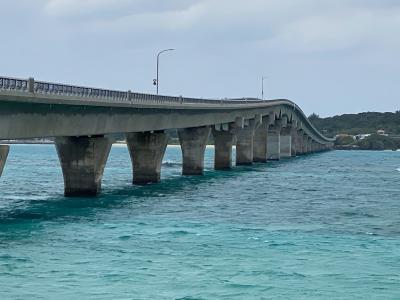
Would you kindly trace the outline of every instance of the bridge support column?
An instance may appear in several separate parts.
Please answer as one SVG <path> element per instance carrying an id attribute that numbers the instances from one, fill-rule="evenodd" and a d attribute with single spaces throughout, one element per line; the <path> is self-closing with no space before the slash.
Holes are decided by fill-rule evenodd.
<path id="1" fill-rule="evenodd" d="M 291 136 L 291 156 L 296 158 L 298 149 L 297 144 L 297 129 L 294 127 L 292 127 Z"/>
<path id="2" fill-rule="evenodd" d="M 281 124 L 277 122 L 272 126 L 270 126 L 268 130 L 267 141 L 267 147 L 268 159 L 271 160 L 279 160 L 280 158 L 280 152 L 281 154 L 280 146 L 281 142 L 280 141 Z"/>
<path id="3" fill-rule="evenodd" d="M 264 163 L 267 162 L 268 157 L 267 148 L 267 140 L 269 124 L 268 121 L 268 117 L 266 120 L 264 117 L 262 125 L 256 129 L 254 134 L 253 151 L 253 161 L 256 162 L 260 162 Z"/>
<path id="4" fill-rule="evenodd" d="M 309 141 L 308 140 L 308 136 L 305 134 L 304 133 L 302 138 L 303 140 L 303 155 L 304 155 L 308 154 L 309 148 L 308 150 L 308 145 Z"/>
<path id="5" fill-rule="evenodd" d="M 168 141 L 168 136 L 163 130 L 158 132 L 150 132 L 130 133 L 126 134 L 126 138 L 129 152 L 131 157 L 133 173 L 133 184 L 142 185 L 149 183 L 156 183 L 160 181 L 162 161 L 165 153 Z"/>
<path id="6" fill-rule="evenodd" d="M 1 177 L 9 152 L 9 146 L 7 145 L 0 145 L 0 177 Z"/>
<path id="7" fill-rule="evenodd" d="M 316 153 L 317 152 L 316 149 L 316 145 L 317 145 L 315 141 L 312 141 L 311 144 L 311 151 L 312 153 Z"/>
<path id="8" fill-rule="evenodd" d="M 248 124 L 245 124 L 243 128 L 238 128 L 236 134 L 237 139 L 236 146 L 236 165 L 251 165 L 253 162 L 254 137 L 255 131 L 262 121 L 260 116 L 256 119 L 248 120 Z"/>
<path id="9" fill-rule="evenodd" d="M 299 155 L 303 155 L 305 151 L 304 150 L 304 143 L 303 132 L 302 130 L 298 130 L 296 136 L 296 154 Z"/>
<path id="10" fill-rule="evenodd" d="M 306 143 L 307 147 L 307 152 L 308 154 L 312 153 L 312 139 L 309 137 L 307 137 L 307 145 Z"/>
<path id="11" fill-rule="evenodd" d="M 218 130 L 215 128 L 213 128 L 212 133 L 213 133 L 215 148 L 215 153 L 214 166 L 216 170 L 228 170 L 232 168 L 232 148 L 234 136 L 233 130 L 229 128 L 225 130 L 223 129 Z"/>
<path id="12" fill-rule="evenodd" d="M 55 143 L 63 174 L 64 182 L 64 195 L 67 197 L 90 196 L 94 196 L 98 195 L 101 189 L 101 182 L 104 170 L 112 144 L 111 140 L 103 136 L 89 137 L 84 136 L 82 137 L 56 137 Z"/>
<path id="13" fill-rule="evenodd" d="M 314 145 L 314 152 L 318 153 L 319 151 L 320 153 L 319 144 L 320 143 L 315 142 Z"/>
<path id="14" fill-rule="evenodd" d="M 292 126 L 289 125 L 281 129 L 280 142 L 280 158 L 291 158 L 292 154 L 291 152 L 292 150 L 292 146 L 291 141 L 292 143 L 292 136 L 291 134 L 292 130 Z"/>
<path id="15" fill-rule="evenodd" d="M 305 155 L 309 153 L 309 142 L 308 137 L 305 133 L 303 136 L 303 154 L 305 154 Z"/>
<path id="16" fill-rule="evenodd" d="M 200 127 L 180 129 L 178 130 L 178 134 L 181 146 L 182 153 L 183 163 L 182 175 L 204 175 L 204 156 L 206 147 L 210 134 L 211 128 L 207 126 L 208 127 Z"/>

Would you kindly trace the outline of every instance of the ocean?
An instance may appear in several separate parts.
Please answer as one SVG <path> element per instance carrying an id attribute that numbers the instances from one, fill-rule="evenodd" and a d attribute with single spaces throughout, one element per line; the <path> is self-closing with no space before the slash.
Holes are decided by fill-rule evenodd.
<path id="1" fill-rule="evenodd" d="M 98 198 L 64 198 L 62 175 L 54 145 L 12 145 L 0 186 L 0 299 L 307 299 L 400 299 L 400 152 L 335 151 L 244 167 L 236 167 L 231 171 L 213 171 L 213 148 L 207 148 L 205 177 L 181 177 L 181 148 L 174 146 L 168 147 L 163 163 L 161 184 L 132 186 L 131 162 L 126 146 L 113 146 L 104 174 L 102 193 Z"/>

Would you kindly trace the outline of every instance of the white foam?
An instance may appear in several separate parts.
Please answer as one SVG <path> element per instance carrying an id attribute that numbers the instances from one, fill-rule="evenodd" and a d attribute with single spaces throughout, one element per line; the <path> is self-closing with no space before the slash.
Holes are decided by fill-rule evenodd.
<path id="1" fill-rule="evenodd" d="M 126 143 L 115 143 L 111 146 L 116 147 L 126 147 L 127 146 Z"/>

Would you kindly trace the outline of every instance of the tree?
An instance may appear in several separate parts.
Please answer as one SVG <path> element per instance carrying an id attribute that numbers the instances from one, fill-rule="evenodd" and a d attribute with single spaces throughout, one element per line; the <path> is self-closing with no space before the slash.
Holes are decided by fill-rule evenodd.
<path id="1" fill-rule="evenodd" d="M 345 114 L 343 115 L 325 118 L 321 118 L 317 115 L 313 114 L 309 117 L 311 122 L 315 127 L 328 136 L 332 137 L 340 133 L 352 135 L 363 134 L 372 134 L 376 133 L 378 129 L 384 129 L 387 134 L 394 135 L 400 135 L 400 110 L 394 113 L 388 112 L 382 113 L 374 112 L 370 112 L 355 114 Z"/>
<path id="2" fill-rule="evenodd" d="M 354 143 L 355 142 L 353 137 L 349 135 L 339 135 L 336 139 L 335 144 L 338 145 L 350 145 Z"/>
<path id="3" fill-rule="evenodd" d="M 318 114 L 314 113 L 313 113 L 307 118 L 312 122 L 320 119 L 320 116 Z"/>
<path id="4" fill-rule="evenodd" d="M 400 142 L 395 140 L 395 139 L 385 136 L 374 134 L 364 139 L 357 142 L 357 145 L 363 150 L 395 150 L 399 148 L 400 144 Z"/>

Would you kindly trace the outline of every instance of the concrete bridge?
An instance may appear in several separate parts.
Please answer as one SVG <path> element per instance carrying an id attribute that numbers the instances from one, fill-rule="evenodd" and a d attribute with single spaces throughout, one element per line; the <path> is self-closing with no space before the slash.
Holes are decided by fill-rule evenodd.
<path id="1" fill-rule="evenodd" d="M 158 182 L 160 178 L 161 166 L 168 140 L 167 129 L 177 129 L 183 157 L 183 175 L 202 175 L 204 168 L 204 157 L 205 147 L 212 133 L 215 146 L 215 170 L 227 170 L 232 168 L 232 146 L 236 143 L 236 165 L 247 165 L 257 162 L 264 163 L 268 160 L 278 160 L 332 149 L 333 140 L 325 137 L 314 127 L 296 104 L 288 100 L 265 101 L 257 99 L 199 99 L 182 97 L 160 96 L 136 93 L 129 91 L 116 91 L 36 81 L 32 78 L 22 79 L 0 77 L 0 140 L 50 137 L 54 138 L 64 177 L 64 192 L 66 196 L 78 196 L 97 195 L 100 191 L 103 172 L 112 144 L 109 134 L 124 133 L 132 161 L 134 184 L 144 184 Z M 0 177 L 4 166 L 9 149 L 5 145 L 0 147 Z"/>

